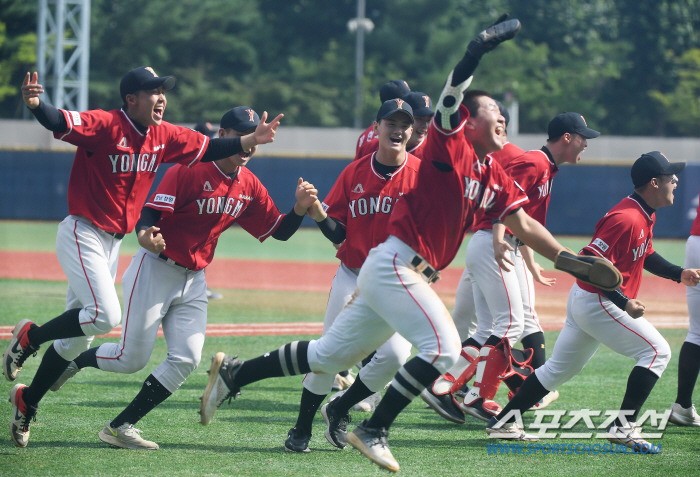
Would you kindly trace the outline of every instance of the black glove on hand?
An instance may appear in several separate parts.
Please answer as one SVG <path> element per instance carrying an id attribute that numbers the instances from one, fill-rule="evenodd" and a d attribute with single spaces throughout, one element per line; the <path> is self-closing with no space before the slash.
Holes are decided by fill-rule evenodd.
<path id="1" fill-rule="evenodd" d="M 476 59 L 480 59 L 484 54 L 491 51 L 503 42 L 514 38 L 521 28 L 521 25 L 518 19 L 507 20 L 509 14 L 504 14 L 493 24 L 479 34 L 476 39 L 470 42 L 467 48 L 467 53 Z"/>

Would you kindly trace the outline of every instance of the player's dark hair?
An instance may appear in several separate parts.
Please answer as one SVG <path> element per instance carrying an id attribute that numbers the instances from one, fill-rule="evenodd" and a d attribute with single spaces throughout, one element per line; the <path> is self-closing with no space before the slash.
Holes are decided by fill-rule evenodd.
<path id="1" fill-rule="evenodd" d="M 485 96 L 491 98 L 490 94 L 486 91 L 482 90 L 470 90 L 465 93 L 463 98 L 462 103 L 468 110 L 471 117 L 477 117 L 479 105 L 478 98 Z"/>

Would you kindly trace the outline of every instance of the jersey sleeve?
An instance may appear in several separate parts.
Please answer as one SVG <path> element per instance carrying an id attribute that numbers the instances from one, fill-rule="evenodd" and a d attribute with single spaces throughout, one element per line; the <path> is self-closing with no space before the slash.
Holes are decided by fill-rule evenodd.
<path id="1" fill-rule="evenodd" d="M 434 162 L 444 163 L 450 165 L 454 164 L 455 159 L 463 157 L 467 153 L 471 153 L 474 149 L 464 136 L 463 130 L 466 122 L 469 116 L 469 112 L 464 105 L 459 105 L 459 112 L 462 119 L 457 127 L 451 130 L 447 130 L 440 127 L 434 119 L 431 122 L 425 146 L 424 157 Z"/>
<path id="2" fill-rule="evenodd" d="M 254 199 L 236 221 L 242 228 L 262 242 L 272 235 L 278 227 L 284 215 L 279 210 L 274 203 L 267 190 L 258 179 L 256 183 Z"/>
<path id="3" fill-rule="evenodd" d="M 184 127 L 168 124 L 170 130 L 169 139 L 164 150 L 163 162 L 176 162 L 191 167 L 199 162 L 207 149 L 209 142 L 209 138 L 200 133 Z"/>
<path id="4" fill-rule="evenodd" d="M 327 196 L 322 202 L 322 206 L 324 210 L 329 216 L 342 224 L 344 228 L 347 228 L 348 218 L 348 204 L 349 200 L 348 196 L 350 184 L 351 176 L 349 172 L 351 165 L 344 169 Z"/>
<path id="5" fill-rule="evenodd" d="M 531 190 L 538 182 L 543 173 L 538 164 L 538 163 L 528 159 L 528 155 L 512 160 L 504 169 L 522 189 L 528 194 Z"/>
<path id="6" fill-rule="evenodd" d="M 63 110 L 59 110 L 64 116 L 67 122 L 67 130 L 61 133 L 53 132 L 54 138 L 64 141 L 78 147 L 82 147 L 88 150 L 93 150 L 106 138 L 112 134 L 112 128 L 110 127 L 114 119 L 110 113 L 102 110 L 94 110 L 82 112 Z"/>
<path id="7" fill-rule="evenodd" d="M 508 215 L 519 208 L 527 204 L 529 200 L 526 194 L 503 169 L 496 161 L 492 161 L 490 165 L 492 178 L 484 194 L 483 202 L 487 205 L 491 201 L 495 202 L 487 210 L 485 217 L 501 220 Z"/>
<path id="8" fill-rule="evenodd" d="M 178 196 L 182 202 L 183 197 L 178 194 L 178 190 L 182 191 L 186 186 L 186 178 L 180 173 L 184 168 L 180 165 L 175 165 L 167 170 L 163 178 L 155 191 L 145 205 L 161 211 L 161 217 L 165 217 L 173 214 L 176 208 L 178 201 Z"/>
<path id="9" fill-rule="evenodd" d="M 600 221 L 596 228 L 595 234 L 591 241 L 584 249 L 594 254 L 607 259 L 614 264 L 629 250 L 634 234 L 633 228 L 630 225 L 623 214 L 609 214 Z"/>

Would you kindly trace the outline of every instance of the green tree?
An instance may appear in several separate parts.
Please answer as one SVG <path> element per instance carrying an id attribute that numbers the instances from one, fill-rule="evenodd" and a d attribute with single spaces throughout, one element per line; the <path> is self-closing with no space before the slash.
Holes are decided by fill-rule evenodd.
<path id="1" fill-rule="evenodd" d="M 671 133 L 675 135 L 683 135 L 700 136 L 700 49 L 694 48 L 687 51 L 679 58 L 673 58 L 678 77 L 678 81 L 674 90 L 668 93 L 663 93 L 657 90 L 650 91 L 649 96 L 663 107 L 663 116 Z"/>
<path id="2" fill-rule="evenodd" d="M 10 116 L 21 117 L 24 104 L 19 94 L 19 88 L 25 73 L 36 64 L 36 7 L 35 2 L 19 2 L 15 0 L 0 0 L 0 116 Z"/>

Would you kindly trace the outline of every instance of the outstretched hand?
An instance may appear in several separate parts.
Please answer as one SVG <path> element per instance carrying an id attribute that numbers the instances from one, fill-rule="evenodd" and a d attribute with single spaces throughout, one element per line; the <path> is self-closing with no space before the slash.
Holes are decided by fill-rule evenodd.
<path id="1" fill-rule="evenodd" d="M 21 89 L 24 102 L 31 109 L 36 109 L 40 103 L 39 95 L 44 93 L 43 85 L 38 84 L 38 72 L 31 73 L 27 72 L 24 79 Z"/>
<path id="2" fill-rule="evenodd" d="M 691 286 L 692 287 L 697 286 L 700 281 L 700 270 L 696 269 L 685 269 L 681 274 L 681 282 L 687 286 Z"/>
<path id="3" fill-rule="evenodd" d="M 295 195 L 296 201 L 297 201 L 294 207 L 295 213 L 300 216 L 304 216 L 306 214 L 307 210 L 317 199 L 318 190 L 313 185 L 299 177 Z"/>
<path id="4" fill-rule="evenodd" d="M 280 121 L 284 116 L 283 114 L 279 114 L 276 118 L 269 123 L 265 122 L 268 116 L 266 110 L 262 115 L 259 123 L 254 132 L 254 138 L 257 145 L 264 144 L 273 142 L 276 132 L 276 130 L 280 123 Z"/>
<path id="5" fill-rule="evenodd" d="M 513 251 L 513 247 L 505 241 L 494 241 L 493 248 L 494 246 L 494 257 L 497 263 L 500 268 L 507 272 L 511 271 L 510 267 L 514 266 L 514 262 L 510 258 L 509 254 Z"/>
<path id="6" fill-rule="evenodd" d="M 484 30 L 480 32 L 476 39 L 471 42 L 467 48 L 467 52 L 476 59 L 481 58 L 484 54 L 493 50 L 500 44 L 515 37 L 522 27 L 518 19 L 507 20 L 509 14 L 504 14 L 493 24 Z"/>

